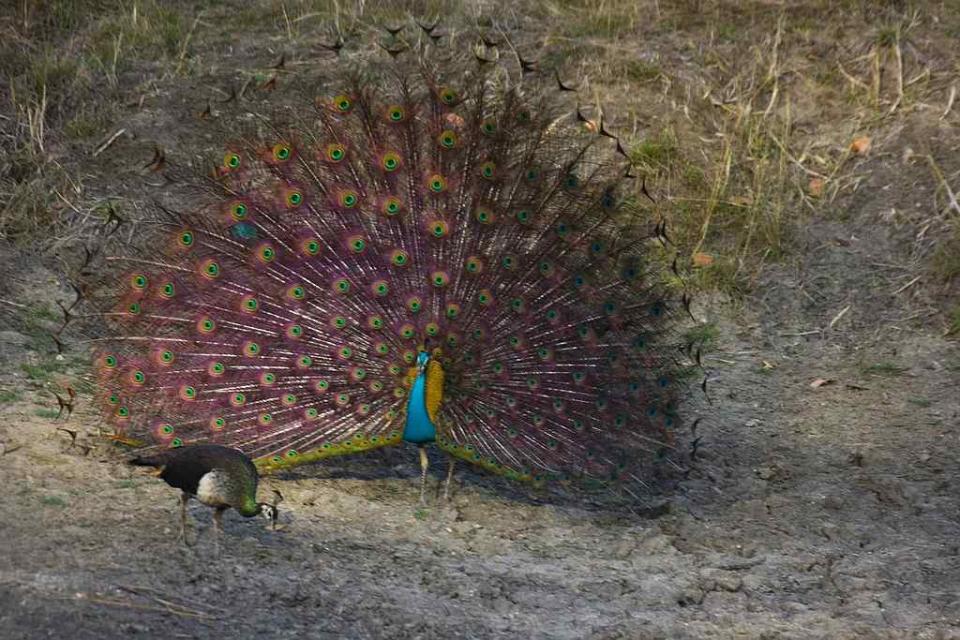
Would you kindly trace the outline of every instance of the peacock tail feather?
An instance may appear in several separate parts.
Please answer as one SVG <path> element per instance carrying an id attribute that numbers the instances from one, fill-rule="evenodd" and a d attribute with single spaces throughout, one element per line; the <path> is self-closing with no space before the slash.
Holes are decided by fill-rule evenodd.
<path id="1" fill-rule="evenodd" d="M 569 92 L 558 80 L 510 54 L 482 44 L 465 55 L 417 45 L 398 55 L 402 34 L 390 37 L 383 60 L 353 69 L 343 61 L 339 87 L 297 112 L 258 118 L 257 131 L 228 144 L 213 175 L 198 181 L 198 200 L 181 212 L 158 215 L 150 247 L 110 257 L 111 271 L 118 273 L 103 313 L 111 335 L 97 342 L 98 401 L 119 438 L 140 441 L 147 450 L 213 442 L 241 449 L 265 471 L 400 443 L 415 365 L 421 349 L 433 354 L 427 369 L 426 402 L 440 449 L 508 478 L 536 481 L 554 477 L 617 478 L 641 484 L 670 453 L 679 424 L 677 400 L 689 367 L 678 348 L 677 323 L 680 295 L 675 279 L 654 256 L 662 236 L 660 223 L 639 205 L 623 146 L 601 126 L 585 126 Z"/>

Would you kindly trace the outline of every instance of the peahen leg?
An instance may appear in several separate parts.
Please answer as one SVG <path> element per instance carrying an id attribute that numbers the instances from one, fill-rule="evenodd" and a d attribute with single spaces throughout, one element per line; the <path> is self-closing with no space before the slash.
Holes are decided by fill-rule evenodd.
<path id="1" fill-rule="evenodd" d="M 187 539 L 186 529 L 187 521 L 187 507 L 190 496 L 187 492 L 182 492 L 180 496 L 180 525 L 177 540 L 183 543 L 184 545 L 189 546 L 189 543 Z"/>
<path id="2" fill-rule="evenodd" d="M 218 558 L 220 554 L 220 541 L 223 535 L 222 516 L 227 507 L 217 506 L 213 515 L 214 531 L 214 553 Z"/>
<path id="3" fill-rule="evenodd" d="M 421 475 L 420 498 L 420 502 L 421 506 L 425 505 L 425 488 L 429 463 L 429 462 L 425 447 L 420 446 L 419 451 L 421 467 L 422 471 Z"/>
<path id="4" fill-rule="evenodd" d="M 448 471 L 445 483 L 444 484 L 444 490 L 443 497 L 444 501 L 449 501 L 450 492 L 450 488 L 454 475 L 456 460 L 452 456 L 448 456 Z"/>

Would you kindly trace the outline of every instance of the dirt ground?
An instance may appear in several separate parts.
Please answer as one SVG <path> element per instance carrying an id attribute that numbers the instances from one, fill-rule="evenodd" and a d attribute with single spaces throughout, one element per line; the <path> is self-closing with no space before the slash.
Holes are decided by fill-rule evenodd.
<path id="1" fill-rule="evenodd" d="M 701 416 L 690 474 L 662 508 L 640 514 L 572 501 L 553 501 L 462 468 L 450 503 L 431 497 L 428 509 L 417 508 L 418 476 L 413 448 L 310 466 L 264 482 L 284 493 L 279 529 L 229 513 L 219 555 L 215 554 L 209 509 L 193 504 L 195 547 L 176 543 L 177 494 L 164 483 L 122 463 L 116 452 L 96 441 L 98 422 L 82 384 L 86 364 L 75 352 L 56 360 L 38 330 L 56 322 L 34 309 L 66 295 L 57 273 L 44 258 L 24 258 L 0 244 L 2 262 L 19 266 L 0 285 L 0 487 L 0 639 L 77 638 L 577 638 L 604 639 L 765 638 L 960 639 L 960 348 L 944 331 L 937 289 L 919 265 L 910 220 L 888 214 L 929 206 L 938 187 L 912 152 L 933 144 L 943 158 L 960 149 L 955 125 L 920 112 L 920 117 L 884 124 L 875 152 L 856 165 L 857 184 L 797 227 L 783 258 L 766 264 L 745 296 L 702 294 L 694 313 L 717 333 L 704 363 L 709 374 L 708 396 L 693 391 L 686 412 Z M 99 195 L 130 188 L 112 173 L 136 151 L 148 158 L 156 140 L 171 148 L 190 136 L 196 122 L 175 123 L 196 107 L 185 98 L 201 81 L 164 94 L 162 80 L 148 91 L 147 106 L 126 112 L 118 122 L 138 135 L 117 140 L 117 157 L 91 161 L 86 178 Z M 67 422 L 54 416 L 65 383 L 79 386 L 77 409 Z M 257 54 L 238 46 L 233 63 Z M 432 483 L 444 472 L 438 457 Z"/>

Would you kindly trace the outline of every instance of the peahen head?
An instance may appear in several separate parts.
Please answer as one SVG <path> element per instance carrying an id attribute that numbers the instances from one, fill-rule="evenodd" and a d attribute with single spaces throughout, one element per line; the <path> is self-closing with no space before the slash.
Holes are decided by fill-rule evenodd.
<path id="1" fill-rule="evenodd" d="M 283 497 L 280 491 L 273 489 L 273 497 L 270 502 L 259 502 L 251 504 L 248 508 L 239 510 L 241 514 L 246 517 L 252 517 L 262 514 L 270 521 L 273 528 L 275 529 L 279 514 L 278 504 L 283 501 Z"/>

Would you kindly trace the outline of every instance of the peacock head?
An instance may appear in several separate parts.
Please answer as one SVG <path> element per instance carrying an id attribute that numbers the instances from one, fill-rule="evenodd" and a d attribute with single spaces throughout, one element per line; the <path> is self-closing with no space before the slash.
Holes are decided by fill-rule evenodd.
<path id="1" fill-rule="evenodd" d="M 430 354 L 422 349 L 418 352 L 417 360 L 417 364 L 418 370 L 422 373 L 425 369 L 430 359 Z"/>

